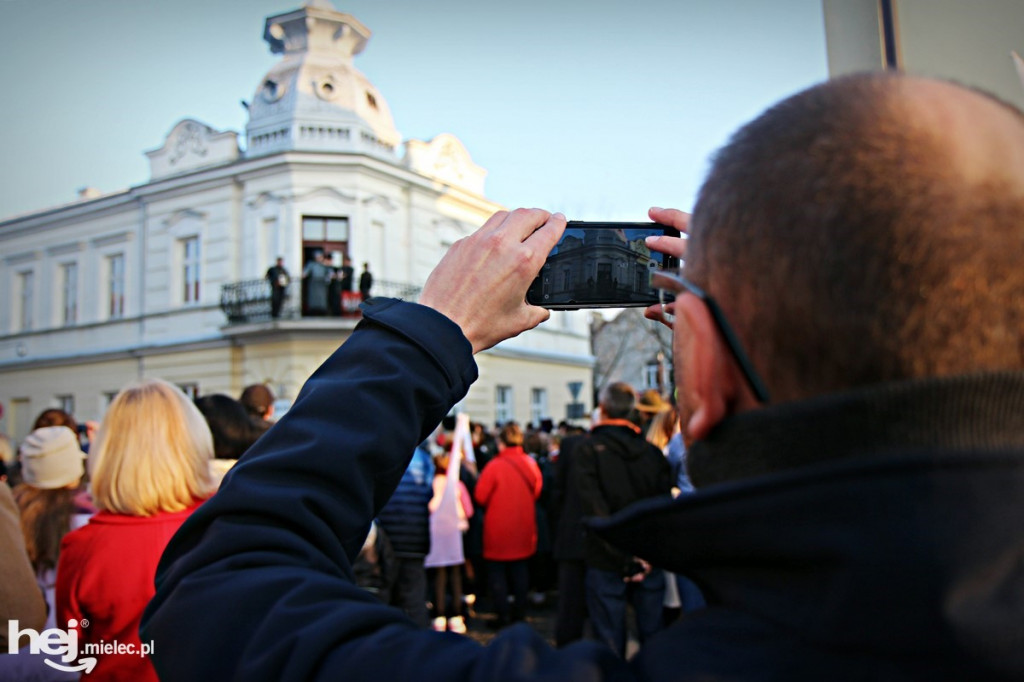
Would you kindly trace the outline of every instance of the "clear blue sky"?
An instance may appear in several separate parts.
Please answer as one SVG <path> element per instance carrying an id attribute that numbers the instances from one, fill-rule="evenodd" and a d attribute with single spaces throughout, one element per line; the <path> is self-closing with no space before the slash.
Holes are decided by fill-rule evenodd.
<path id="1" fill-rule="evenodd" d="M 476 163 L 489 170 L 486 195 L 501 204 L 542 206 L 581 219 L 644 220 L 648 205 L 691 207 L 711 152 L 736 128 L 772 102 L 827 77 L 821 0 L 432 0 L 333 0 L 335 7 L 360 19 L 374 34 L 354 65 L 381 89 L 403 138 L 429 139 L 445 131 L 460 137 Z M 215 128 L 243 132 L 247 117 L 239 101 L 251 99 L 266 70 L 278 59 L 262 40 L 264 17 L 297 8 L 302 0 L 0 0 L 5 35 L 0 44 L 0 81 L 3 85 L 0 187 L 0 218 L 68 202 L 87 184 L 107 193 L 148 181 L 148 163 L 143 151 L 159 147 L 177 120 L 192 116 Z"/>

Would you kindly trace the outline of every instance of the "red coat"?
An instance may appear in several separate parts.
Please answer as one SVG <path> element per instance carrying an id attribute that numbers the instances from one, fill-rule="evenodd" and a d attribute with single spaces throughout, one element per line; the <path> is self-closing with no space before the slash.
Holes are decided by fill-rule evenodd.
<path id="1" fill-rule="evenodd" d="M 528 558 L 535 553 L 537 545 L 536 502 L 542 490 L 542 475 L 536 463 L 517 445 L 503 450 L 485 466 L 478 480 L 475 490 L 475 500 L 485 508 L 483 527 L 483 555 L 485 559 L 497 561 L 514 561 Z"/>
<path id="2" fill-rule="evenodd" d="M 157 564 L 168 542 L 184 521 L 200 504 L 196 504 L 186 510 L 147 517 L 130 516 L 102 511 L 94 515 L 86 525 L 67 534 L 63 539 L 58 562 L 56 591 L 57 627 L 66 628 L 69 619 L 87 619 L 88 627 L 78 627 L 80 653 L 87 642 L 101 642 L 133 645 L 134 654 L 101 653 L 92 674 L 82 676 L 83 680 L 130 680 L 134 682 L 157 682 L 157 676 L 149 658 L 138 655 L 142 648 L 138 630 L 143 610 L 155 593 L 154 580 Z"/>

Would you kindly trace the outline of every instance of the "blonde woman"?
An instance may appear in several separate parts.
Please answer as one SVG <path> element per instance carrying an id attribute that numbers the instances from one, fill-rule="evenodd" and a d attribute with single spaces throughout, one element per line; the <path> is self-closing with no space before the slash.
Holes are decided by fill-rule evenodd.
<path id="1" fill-rule="evenodd" d="M 116 642 L 126 653 L 101 653 L 89 680 L 158 680 L 152 665 L 144 654 L 138 631 L 142 611 L 154 593 L 154 573 L 164 547 L 186 518 L 214 491 L 208 465 L 213 453 L 212 435 L 201 413 L 181 391 L 165 381 L 154 379 L 125 387 L 114 399 L 102 423 L 87 462 L 96 513 L 85 526 L 64 536 L 57 571 L 57 606 L 59 626 L 76 620 L 80 643 Z M 82 628 L 83 618 L 90 624 Z"/>

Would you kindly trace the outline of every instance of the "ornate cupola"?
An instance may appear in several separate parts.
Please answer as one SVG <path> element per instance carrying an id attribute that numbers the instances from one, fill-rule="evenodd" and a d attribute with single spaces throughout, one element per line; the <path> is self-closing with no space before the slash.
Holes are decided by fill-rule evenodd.
<path id="1" fill-rule="evenodd" d="M 246 129 L 248 144 L 247 157 L 256 157 L 290 150 L 361 153 L 391 160 L 397 159 L 396 148 L 401 139 L 384 98 L 372 83 L 352 65 L 354 57 L 364 49 L 371 32 L 354 17 L 337 11 L 328 0 L 310 0 L 299 9 L 267 18 L 264 36 L 273 53 L 284 56 L 263 78 L 249 105 L 249 121 Z"/>

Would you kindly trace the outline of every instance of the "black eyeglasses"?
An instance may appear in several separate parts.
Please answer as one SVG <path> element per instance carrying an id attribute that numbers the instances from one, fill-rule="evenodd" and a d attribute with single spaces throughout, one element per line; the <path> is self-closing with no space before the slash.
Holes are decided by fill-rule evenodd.
<path id="1" fill-rule="evenodd" d="M 743 348 L 737 336 L 716 301 L 699 287 L 676 272 L 668 270 L 656 270 L 651 273 L 651 286 L 659 291 L 659 296 L 663 307 L 672 300 L 665 297 L 666 292 L 676 295 L 686 292 L 698 297 L 707 307 L 717 328 L 754 395 L 761 403 L 769 404 L 770 397 L 766 387 Z"/>

